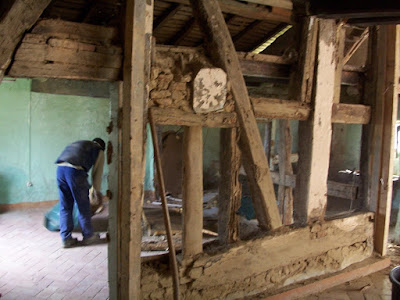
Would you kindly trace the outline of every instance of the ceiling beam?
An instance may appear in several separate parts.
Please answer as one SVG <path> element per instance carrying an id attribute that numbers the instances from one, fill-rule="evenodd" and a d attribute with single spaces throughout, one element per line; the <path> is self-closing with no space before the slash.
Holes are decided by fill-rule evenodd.
<path id="1" fill-rule="evenodd" d="M 183 6 L 182 4 L 174 3 L 165 11 L 165 12 L 154 21 L 153 30 L 154 34 L 155 33 L 161 28 L 171 19 L 180 11 Z"/>
<path id="2" fill-rule="evenodd" d="M 244 3 L 232 0 L 218 0 L 219 5 L 222 11 L 222 12 L 237 15 L 248 18 L 258 20 L 262 20 L 277 21 L 282 22 L 291 23 L 291 10 L 286 9 L 278 7 L 261 7 L 251 6 Z M 183 4 L 189 6 L 189 0 L 165 0 L 163 1 Z"/>
<path id="3" fill-rule="evenodd" d="M 353 55 L 359 48 L 368 37 L 369 35 L 369 28 L 367 27 L 363 32 L 360 37 L 351 47 L 345 55 L 343 59 L 343 65 L 345 65 L 350 59 Z"/>
<path id="4" fill-rule="evenodd" d="M 232 37 L 233 42 L 236 43 L 241 39 L 248 33 L 255 28 L 261 24 L 262 24 L 262 21 L 260 20 L 256 20 L 251 23 L 241 31 L 239 33 Z"/>
<path id="5" fill-rule="evenodd" d="M 243 2 L 254 3 L 263 5 L 270 6 L 292 10 L 293 8 L 293 4 L 291 0 L 245 0 L 247 1 L 240 0 Z"/>
<path id="6" fill-rule="evenodd" d="M 196 19 L 192 18 L 188 21 L 187 21 L 177 34 L 172 37 L 167 43 L 169 45 L 180 45 L 183 40 L 191 33 L 196 24 L 195 20 Z"/>
<path id="7" fill-rule="evenodd" d="M 23 37 L 24 33 L 34 25 L 50 2 L 52 0 L 15 0 L 13 4 L 5 15 L 0 19 L 0 82 L 1 82 L 11 62 L 16 46 L 19 44 Z"/>

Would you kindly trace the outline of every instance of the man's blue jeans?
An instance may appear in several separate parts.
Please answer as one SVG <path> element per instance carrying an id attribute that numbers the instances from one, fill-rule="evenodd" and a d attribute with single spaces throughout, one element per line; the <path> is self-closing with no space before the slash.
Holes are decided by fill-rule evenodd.
<path id="1" fill-rule="evenodd" d="M 74 228 L 73 221 L 73 209 L 74 201 L 76 202 L 79 212 L 78 219 L 82 232 L 84 238 L 88 238 L 93 235 L 93 231 L 91 221 L 91 214 L 89 196 L 89 184 L 87 179 L 88 175 L 85 171 L 66 166 L 57 166 L 57 183 L 59 192 L 60 204 L 60 233 L 63 241 L 67 239 L 71 238 L 71 234 Z"/>

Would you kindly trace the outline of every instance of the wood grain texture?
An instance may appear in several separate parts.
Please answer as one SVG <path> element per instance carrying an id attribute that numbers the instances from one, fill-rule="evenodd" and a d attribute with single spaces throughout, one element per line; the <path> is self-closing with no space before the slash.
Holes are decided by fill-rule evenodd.
<path id="1" fill-rule="evenodd" d="M 120 278 L 119 299 L 140 299 L 140 292 L 141 264 L 140 259 L 142 230 L 141 223 L 144 187 L 146 133 L 147 111 L 147 105 L 149 94 L 148 85 L 150 76 L 151 56 L 151 34 L 153 19 L 153 2 L 144 0 L 128 0 L 126 4 L 125 38 L 123 76 L 122 135 L 122 162 L 121 235 L 120 244 L 121 254 L 119 264 Z"/>
<path id="2" fill-rule="evenodd" d="M 262 228 L 276 229 L 282 225 L 275 199 L 274 191 L 269 169 L 268 162 L 265 156 L 262 142 L 245 84 L 238 58 L 229 32 L 217 1 L 191 0 L 192 8 L 197 11 L 196 17 L 206 37 L 206 42 L 209 53 L 215 64 L 225 70 L 231 83 L 233 97 L 235 101 L 236 111 L 241 131 L 240 147 L 244 157 L 243 161 L 253 195 L 253 202 L 259 223 Z"/>
<path id="3" fill-rule="evenodd" d="M 237 128 L 233 128 L 229 129 L 222 129 L 220 132 L 220 183 L 218 203 L 218 234 L 220 243 L 227 244 L 235 242 L 239 240 L 239 216 L 237 213 L 241 204 L 241 185 L 239 182 L 239 174 L 241 163 L 241 154 L 237 144 L 239 139 L 239 132 Z"/>
<path id="4" fill-rule="evenodd" d="M 183 201 L 183 254 L 184 258 L 188 258 L 202 252 L 203 248 L 202 244 L 203 216 L 203 148 L 202 127 L 198 126 L 196 127 L 185 127 L 183 143 L 183 189 L 182 193 Z"/>
<path id="5" fill-rule="evenodd" d="M 11 62 L 14 51 L 16 47 L 22 39 L 25 32 L 31 28 L 51 1 L 49 0 L 16 0 L 5 15 L 0 19 L 0 84 L 5 74 L 5 73 Z"/>
<path id="6" fill-rule="evenodd" d="M 327 202 L 327 181 L 329 165 L 331 137 L 332 131 L 331 119 L 332 115 L 332 108 L 334 93 L 335 61 L 334 57 L 336 28 L 335 22 L 331 20 L 319 20 L 318 25 L 319 29 L 317 59 L 318 63 L 315 69 L 315 89 L 313 93 L 313 98 L 314 112 L 310 120 L 306 122 L 301 122 L 299 128 L 299 136 L 302 137 L 299 143 L 299 153 L 298 174 L 302 174 L 302 176 L 297 176 L 296 191 L 296 196 L 294 208 L 296 215 L 296 221 L 300 223 L 305 223 L 324 219 Z"/>

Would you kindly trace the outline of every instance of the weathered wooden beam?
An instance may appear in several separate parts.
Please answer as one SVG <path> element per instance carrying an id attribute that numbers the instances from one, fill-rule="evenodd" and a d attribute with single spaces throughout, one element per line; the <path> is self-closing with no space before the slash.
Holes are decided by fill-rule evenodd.
<path id="1" fill-rule="evenodd" d="M 278 7 L 288 9 L 288 10 L 292 10 L 293 6 L 293 4 L 291 0 L 246 0 L 246 2 L 250 3 L 254 3 L 269 6 Z"/>
<path id="2" fill-rule="evenodd" d="M 400 25 L 390 25 L 386 26 L 381 26 L 379 34 L 383 36 L 378 41 L 378 43 L 383 43 L 382 47 L 384 52 L 378 54 L 385 56 L 384 72 L 378 74 L 378 80 L 383 80 L 383 90 L 378 90 L 377 98 L 377 106 L 382 106 L 382 115 L 374 119 L 383 123 L 381 129 L 381 164 L 379 172 L 379 182 L 375 182 L 378 186 L 378 195 L 375 222 L 375 227 L 374 248 L 382 256 L 386 256 L 389 231 L 391 206 L 392 200 L 392 190 L 393 180 L 392 182 L 394 157 L 395 153 L 393 149 L 396 124 L 398 108 L 398 95 L 397 93 L 400 64 L 400 60 L 399 56 L 400 50 Z"/>
<path id="3" fill-rule="evenodd" d="M 10 8 L 0 20 L 0 84 L 11 62 L 16 47 L 22 39 L 25 32 L 30 29 L 39 18 L 40 16 L 51 1 L 52 0 L 15 0 Z"/>
<path id="4" fill-rule="evenodd" d="M 225 128 L 237 127 L 238 123 L 236 113 L 223 112 L 219 112 L 204 114 L 197 114 L 193 112 L 186 112 L 177 108 L 168 108 L 152 107 L 156 123 L 160 125 L 172 125 L 195 126 Z M 249 99 L 251 100 L 256 119 L 261 122 L 271 119 L 287 119 L 304 121 L 309 119 L 311 109 L 309 105 L 294 101 L 266 98 L 254 97 Z M 363 105 L 343 104 L 333 104 L 332 109 L 332 123 L 359 124 L 368 124 L 370 120 L 371 110 L 370 106 Z"/>
<path id="5" fill-rule="evenodd" d="M 236 35 L 232 37 L 233 42 L 236 43 L 241 39 L 246 36 L 249 32 L 253 30 L 259 26 L 263 24 L 262 21 L 258 20 L 256 20 L 252 22 L 237 34 Z"/>
<path id="6" fill-rule="evenodd" d="M 354 54 L 369 36 L 369 27 L 367 27 L 363 32 L 360 37 L 351 47 L 347 52 L 344 57 L 343 60 L 343 65 L 347 64 L 347 63 Z"/>
<path id="7" fill-rule="evenodd" d="M 279 174 L 281 182 L 285 180 L 285 175 L 293 175 L 293 170 L 291 162 L 291 150 L 292 146 L 290 129 L 290 124 L 288 120 L 278 120 L 279 139 L 278 143 L 279 163 Z M 278 192 L 278 201 L 284 225 L 289 225 L 293 223 L 293 193 L 292 188 L 288 187 L 284 185 L 279 185 Z"/>
<path id="8" fill-rule="evenodd" d="M 122 158 L 121 219 L 121 232 L 120 245 L 121 253 L 119 262 L 120 282 L 118 299 L 140 299 L 140 293 L 141 263 L 140 259 L 141 247 L 141 221 L 144 189 L 143 184 L 144 180 L 147 110 L 147 104 L 149 95 L 148 86 L 151 62 L 151 34 L 153 19 L 153 1 L 137 0 L 128 0 L 126 4 L 125 31 L 125 43 L 123 77 L 124 81 L 123 88 L 122 127 Z"/>
<path id="9" fill-rule="evenodd" d="M 291 74 L 290 79 L 289 97 L 305 103 L 311 103 L 311 95 L 313 84 L 316 50 L 318 30 L 318 19 L 311 17 L 306 18 L 299 18 L 295 24 L 294 29 L 296 33 L 296 47 L 299 53 L 297 63 L 293 66 L 294 70 Z"/>
<path id="10" fill-rule="evenodd" d="M 209 53 L 215 64 L 225 70 L 231 83 L 233 97 L 235 101 L 235 107 L 241 132 L 240 145 L 241 151 L 244 156 L 244 164 L 253 196 L 253 202 L 259 223 L 262 228 L 276 229 L 282 225 L 275 199 L 274 191 L 269 169 L 268 162 L 265 156 L 262 142 L 244 80 L 237 55 L 228 29 L 226 25 L 220 8 L 216 0 L 191 0 L 192 8 L 197 12 L 196 17 L 206 37 L 206 42 Z"/>
<path id="11" fill-rule="evenodd" d="M 154 21 L 153 28 L 153 32 L 155 33 L 161 28 L 169 21 L 182 9 L 183 5 L 181 4 L 173 3 L 165 12 Z"/>
<path id="12" fill-rule="evenodd" d="M 329 165 L 331 138 L 332 130 L 331 126 L 332 108 L 334 93 L 334 81 L 336 64 L 334 59 L 336 26 L 334 20 L 324 20 L 320 19 L 318 26 L 319 31 L 317 45 L 318 48 L 316 60 L 318 63 L 315 69 L 315 90 L 313 93 L 314 111 L 311 119 L 305 122 L 300 122 L 299 129 L 299 136 L 303 137 L 299 140 L 299 154 L 298 173 L 304 175 L 297 177 L 295 206 L 296 218 L 295 222 L 305 223 L 324 219 L 327 202 L 327 181 Z"/>
<path id="13" fill-rule="evenodd" d="M 221 10 L 225 13 L 233 14 L 252 19 L 260 20 L 279 21 L 289 23 L 291 23 L 291 12 L 290 10 L 277 7 L 257 7 L 248 5 L 237 1 L 229 0 L 218 0 Z M 186 5 L 190 5 L 190 0 L 166 0 L 164 1 L 178 3 Z"/>
<path id="14" fill-rule="evenodd" d="M 186 127 L 184 132 L 183 147 L 183 189 L 182 193 L 183 199 L 183 254 L 184 258 L 189 258 L 203 251 L 202 241 L 203 219 L 203 147 L 202 128 L 198 126 L 196 127 Z"/>
<path id="15" fill-rule="evenodd" d="M 121 161 L 121 132 L 118 126 L 118 114 L 121 108 L 122 102 L 122 82 L 109 84 L 110 110 L 111 119 L 108 127 L 109 135 L 109 143 L 107 149 L 107 155 L 112 161 L 108 161 L 109 165 L 108 188 L 112 194 L 109 203 L 108 234 L 109 234 L 108 253 L 108 273 L 110 293 L 109 294 L 111 299 L 118 299 L 119 268 L 120 268 L 119 262 L 120 252 L 119 244 L 120 218 L 119 210 L 121 197 L 120 192 L 120 179 L 121 171 L 120 167 Z"/>
<path id="16" fill-rule="evenodd" d="M 195 27 L 196 23 L 194 18 L 191 18 L 190 20 L 186 22 L 179 32 L 168 41 L 167 44 L 172 45 L 179 45 L 192 31 Z"/>
<path id="17" fill-rule="evenodd" d="M 241 185 L 239 182 L 239 174 L 241 163 L 241 154 L 237 144 L 239 139 L 239 132 L 237 128 L 230 129 L 221 129 L 220 134 L 220 179 L 218 203 L 218 236 L 221 244 L 226 244 L 235 242 L 239 240 L 239 216 L 237 213 L 241 204 Z"/>
<path id="18" fill-rule="evenodd" d="M 328 180 L 327 183 L 327 195 L 330 196 L 342 198 L 352 200 L 356 200 L 358 196 L 359 187 L 358 185 L 342 183 Z M 292 189 L 296 188 L 296 181 L 297 175 L 293 175 L 288 174 L 282 179 L 279 172 L 271 172 L 272 179 L 274 184 L 280 185 L 292 188 Z"/>
<path id="19" fill-rule="evenodd" d="M 284 100 L 268 98 L 254 97 L 250 98 L 252 104 L 254 108 L 254 112 L 257 119 L 287 119 L 308 120 L 311 110 L 309 105 L 296 101 Z"/>
<path id="20" fill-rule="evenodd" d="M 343 21 L 341 21 L 336 27 L 336 34 L 335 59 L 336 63 L 335 78 L 335 87 L 333 103 L 338 103 L 340 102 L 341 86 L 341 81 L 343 66 L 343 61 L 345 44 L 346 32 Z"/>
<path id="21" fill-rule="evenodd" d="M 332 123 L 358 124 L 367 124 L 370 122 L 371 114 L 371 107 L 369 106 L 358 104 L 354 104 L 334 103 L 332 109 Z"/>

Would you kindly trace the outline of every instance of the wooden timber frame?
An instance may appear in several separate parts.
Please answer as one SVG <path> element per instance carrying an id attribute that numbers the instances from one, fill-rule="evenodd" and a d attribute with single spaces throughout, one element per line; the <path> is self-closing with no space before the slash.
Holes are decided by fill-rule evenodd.
<path id="1" fill-rule="evenodd" d="M 118 288 L 118 299 L 140 299 L 141 258 L 141 219 L 143 206 L 144 186 L 147 104 L 149 95 L 148 84 L 150 76 L 151 60 L 151 39 L 153 19 L 153 1 L 137 0 L 128 0 L 126 5 L 125 36 L 125 51 L 123 73 L 122 119 L 121 128 L 122 136 L 121 151 L 121 200 L 119 229 L 120 235 L 119 241 Z"/>
<path id="2" fill-rule="evenodd" d="M 363 133 L 361 155 L 362 192 L 365 206 L 369 209 L 376 212 L 374 245 L 375 251 L 384 256 L 387 250 L 392 192 L 392 184 L 394 149 L 394 133 L 397 116 L 400 57 L 400 48 L 399 25 L 371 26 L 370 31 L 368 62 L 368 69 L 364 102 L 372 107 L 371 123 L 363 128 Z"/>
<path id="3" fill-rule="evenodd" d="M 228 146 L 221 162 L 221 171 L 228 175 L 221 182 L 221 193 L 226 198 L 220 203 L 224 210 L 219 217 L 221 243 L 231 243 L 238 240 L 238 221 L 236 213 L 240 198 L 240 187 L 237 180 L 242 154 L 247 173 L 252 181 L 252 187 L 256 200 L 257 216 L 263 228 L 275 229 L 282 225 L 271 186 L 274 182 L 285 187 L 297 187 L 300 198 L 296 200 L 300 221 L 305 223 L 323 219 L 326 205 L 326 195 L 330 192 L 327 177 L 331 125 L 335 122 L 368 124 L 363 131 L 362 167 L 364 196 L 371 209 L 376 211 L 375 250 L 385 256 L 389 221 L 392 170 L 393 164 L 393 126 L 396 118 L 399 62 L 399 27 L 394 25 L 375 27 L 370 30 L 370 66 L 367 81 L 373 92 L 366 93 L 364 105 L 351 105 L 338 103 L 337 97 L 339 73 L 335 69 L 340 58 L 335 57 L 337 43 L 337 26 L 333 20 L 320 20 L 313 18 L 313 27 L 308 19 L 303 42 L 309 54 L 299 60 L 299 66 L 303 71 L 299 82 L 301 87 L 294 88 L 294 101 L 263 98 L 249 98 L 244 84 L 240 62 L 224 29 L 225 25 L 216 0 L 191 0 L 192 5 L 205 14 L 199 16 L 200 22 L 205 27 L 209 45 L 219 45 L 230 60 L 224 60 L 223 54 L 216 52 L 214 58 L 218 65 L 223 66 L 235 87 L 236 113 L 213 113 L 203 116 L 167 108 L 152 108 L 157 124 L 164 124 L 163 115 L 168 113 L 176 117 L 173 125 L 186 125 L 186 144 L 185 165 L 195 182 L 185 181 L 185 201 L 193 201 L 185 213 L 186 219 L 194 218 L 184 226 L 194 224 L 197 235 L 191 240 L 186 239 L 184 253 L 189 256 L 202 252 L 200 233 L 202 225 L 200 201 L 201 191 L 201 160 L 198 156 L 192 169 L 193 154 L 201 144 L 201 128 L 205 126 L 223 128 L 220 141 Z M 152 0 L 127 0 L 126 15 L 125 54 L 123 72 L 123 82 L 112 86 L 110 92 L 112 101 L 111 118 L 119 130 L 110 137 L 113 149 L 111 174 L 119 174 L 119 182 L 113 181 L 113 199 L 118 199 L 118 207 L 114 205 L 110 211 L 117 218 L 110 220 L 114 227 L 110 251 L 110 297 L 118 299 L 140 299 L 140 269 L 141 217 L 142 209 L 148 91 L 151 55 Z M 270 172 L 261 140 L 255 132 L 256 118 L 265 119 L 272 117 L 305 121 L 301 131 L 305 138 L 300 155 L 300 172 L 308 175 L 294 177 L 290 168 L 290 135 L 285 132 L 286 137 L 280 148 L 285 151 L 279 162 L 285 173 L 275 174 Z M 216 31 L 209 16 L 215 16 L 220 32 Z M 8 62 L 7 58 L 1 61 L 2 73 Z M 288 129 L 288 123 L 283 123 L 281 127 L 282 132 Z M 322 164 L 317 167 L 315 162 L 318 155 Z M 46 1 L 41 1 L 42 6 L 35 14 L 44 9 Z M 291 224 L 290 216 L 286 216 L 285 224 Z M 185 227 L 185 234 L 189 236 L 189 227 Z M 190 189 L 194 185 L 196 190 Z"/>

